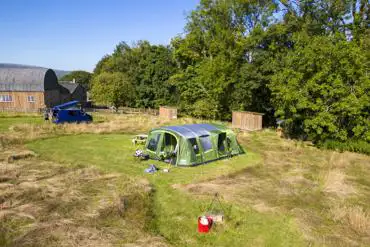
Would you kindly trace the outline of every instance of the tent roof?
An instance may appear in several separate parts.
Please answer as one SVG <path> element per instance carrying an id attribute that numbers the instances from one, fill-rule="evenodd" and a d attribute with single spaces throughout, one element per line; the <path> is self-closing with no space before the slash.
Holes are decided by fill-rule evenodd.
<path id="1" fill-rule="evenodd" d="M 200 136 L 206 135 L 210 135 L 211 130 L 212 131 L 217 131 L 224 130 L 225 128 L 211 124 L 186 124 L 188 125 L 168 126 L 160 128 L 161 129 L 168 130 L 176 133 L 186 138 L 194 138 Z"/>

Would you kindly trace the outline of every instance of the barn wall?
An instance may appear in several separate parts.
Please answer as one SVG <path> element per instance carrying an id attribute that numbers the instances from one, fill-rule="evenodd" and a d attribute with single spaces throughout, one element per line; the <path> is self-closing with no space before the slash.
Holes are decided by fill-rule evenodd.
<path id="1" fill-rule="evenodd" d="M 44 100 L 46 107 L 50 108 L 61 103 L 61 97 L 60 90 L 58 89 L 54 90 L 49 90 L 45 91 L 45 95 Z"/>
<path id="2" fill-rule="evenodd" d="M 232 124 L 233 128 L 238 128 L 244 130 L 253 131 L 262 129 L 262 122 L 263 114 L 259 113 L 251 112 L 233 112 L 232 115 Z"/>
<path id="3" fill-rule="evenodd" d="M 26 110 L 35 111 L 45 107 L 44 96 L 44 92 L 10 92 L 6 92 L 0 91 L 0 95 L 10 95 L 12 98 L 12 102 L 0 102 L 0 110 L 4 111 L 5 110 L 23 110 L 28 111 Z M 28 102 L 28 96 L 33 96 L 35 100 L 35 102 Z"/>
<path id="4" fill-rule="evenodd" d="M 79 85 L 73 93 L 71 98 L 73 99 L 71 100 L 77 100 L 81 102 L 86 102 L 87 100 L 87 96 L 86 91 L 83 87 Z"/>

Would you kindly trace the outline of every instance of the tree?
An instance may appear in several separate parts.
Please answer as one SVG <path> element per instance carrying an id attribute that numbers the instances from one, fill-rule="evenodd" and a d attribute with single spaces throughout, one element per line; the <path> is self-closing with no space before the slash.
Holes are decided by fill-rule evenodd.
<path id="1" fill-rule="evenodd" d="M 270 86 L 277 117 L 286 120 L 287 130 L 292 134 L 301 134 L 305 133 L 316 142 L 332 139 L 343 141 L 353 138 L 370 141 L 370 81 L 366 56 L 360 47 L 354 42 L 348 42 L 345 37 L 340 35 L 336 37 L 320 36 L 311 37 L 304 33 L 297 33 L 294 38 L 295 46 L 294 50 L 290 50 L 283 59 L 283 66 L 272 78 Z"/>
<path id="2" fill-rule="evenodd" d="M 259 88 L 260 83 L 266 84 L 266 81 L 258 81 L 256 87 L 251 87 L 247 85 L 249 83 L 241 70 L 248 61 L 247 56 L 248 52 L 247 47 L 248 40 L 247 36 L 257 27 L 263 29 L 272 21 L 271 17 L 278 5 L 275 1 L 246 1 L 240 0 L 226 1 L 222 0 L 216 1 L 202 0 L 195 11 L 190 14 L 185 29 L 186 37 L 177 37 L 172 40 L 172 44 L 178 65 L 181 70 L 171 78 L 171 82 L 179 88 L 182 110 L 192 115 L 196 115 L 192 106 L 198 99 L 203 101 L 204 97 L 213 102 L 212 106 L 216 109 L 216 117 L 228 121 L 231 117 L 231 110 L 252 109 L 264 109 L 264 107 L 255 107 L 250 98 L 245 95 L 254 95 L 253 88 Z M 196 98 L 187 96 L 192 92 L 200 97 Z M 184 99 L 192 100 L 184 103 Z M 187 84 L 194 83 L 194 85 L 184 85 Z"/>
<path id="3" fill-rule="evenodd" d="M 168 79 L 176 70 L 176 65 L 172 55 L 172 51 L 169 47 L 161 45 L 152 45 L 147 41 L 139 41 L 131 47 L 124 42 L 119 43 L 112 54 L 104 57 L 101 60 L 97 65 L 94 71 L 95 76 L 105 72 L 113 73 L 118 72 L 124 74 L 128 83 L 130 84 L 135 92 L 127 104 L 134 107 L 157 107 L 161 105 L 172 105 L 176 103 L 176 91 L 174 86 L 168 83 Z"/>
<path id="4" fill-rule="evenodd" d="M 113 106 L 117 108 L 121 106 L 128 106 L 132 99 L 134 91 L 125 74 L 118 72 L 111 73 L 107 72 L 103 72 L 93 78 L 91 91 L 93 100 L 97 103 L 109 105 Z"/>
<path id="5" fill-rule="evenodd" d="M 84 87 L 88 90 L 90 89 L 90 83 L 92 76 L 92 74 L 88 72 L 79 70 L 77 71 L 72 71 L 72 72 L 68 74 L 63 76 L 60 80 L 61 81 L 70 81 L 75 80 L 76 83 L 78 83 Z"/>

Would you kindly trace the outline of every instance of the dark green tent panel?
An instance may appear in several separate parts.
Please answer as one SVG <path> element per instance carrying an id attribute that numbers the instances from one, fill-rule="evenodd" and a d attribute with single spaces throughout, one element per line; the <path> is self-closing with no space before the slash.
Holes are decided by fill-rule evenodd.
<path id="1" fill-rule="evenodd" d="M 211 124 L 187 124 L 189 125 L 169 126 L 154 129 L 150 131 L 146 145 L 146 151 L 152 159 L 164 159 L 172 156 L 175 165 L 186 166 L 196 165 L 234 155 L 243 153 L 243 151 L 236 139 L 236 135 L 229 129 L 222 126 Z"/>

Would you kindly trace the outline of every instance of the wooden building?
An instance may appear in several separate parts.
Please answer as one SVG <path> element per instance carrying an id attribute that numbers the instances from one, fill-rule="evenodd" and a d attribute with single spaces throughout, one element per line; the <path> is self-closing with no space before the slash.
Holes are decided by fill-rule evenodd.
<path id="1" fill-rule="evenodd" d="M 238 128 L 242 130 L 253 131 L 262 129 L 263 120 L 263 116 L 264 114 L 254 112 L 240 111 L 235 111 L 233 112 L 232 113 L 232 127 L 234 128 Z"/>
<path id="2" fill-rule="evenodd" d="M 177 119 L 177 108 L 164 106 L 161 106 L 159 110 L 159 115 L 161 118 L 170 119 Z"/>
<path id="3" fill-rule="evenodd" d="M 86 91 L 81 92 L 77 83 L 73 90 L 70 90 L 62 86 L 58 83 L 58 79 L 54 71 L 50 69 L 35 67 L 20 68 L 0 68 L 0 111 L 36 111 L 45 108 L 49 108 L 62 103 L 75 99 L 74 96 L 79 98 L 75 100 L 86 99 Z M 79 95 L 85 93 L 85 97 Z"/>
<path id="4" fill-rule="evenodd" d="M 87 93 L 85 88 L 79 84 L 78 83 L 61 81 L 61 82 L 58 83 L 61 85 L 61 93 L 62 101 L 66 101 L 65 102 L 73 100 L 77 100 L 81 102 L 86 102 L 87 100 Z"/>

